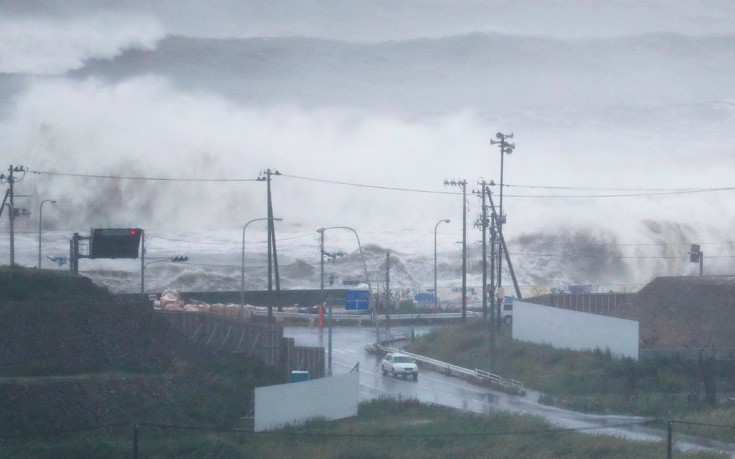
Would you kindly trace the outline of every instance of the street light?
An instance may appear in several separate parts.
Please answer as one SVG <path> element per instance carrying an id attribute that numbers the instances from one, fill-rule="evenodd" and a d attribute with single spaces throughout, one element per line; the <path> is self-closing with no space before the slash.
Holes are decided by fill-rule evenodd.
<path id="1" fill-rule="evenodd" d="M 38 239 L 38 268 L 41 269 L 42 257 L 42 216 L 43 206 L 46 202 L 50 202 L 52 204 L 56 204 L 56 200 L 46 199 L 41 202 L 39 210 L 39 219 L 38 232 L 39 230 Z"/>
<path id="2" fill-rule="evenodd" d="M 434 302 L 435 310 L 438 306 L 438 300 L 437 279 L 437 229 L 440 223 L 450 223 L 450 219 L 444 219 L 437 222 L 435 226 L 434 233 Z"/>
<path id="3" fill-rule="evenodd" d="M 244 276 L 245 266 L 245 230 L 249 224 L 258 221 L 263 221 L 268 220 L 268 216 L 264 218 L 257 218 L 249 221 L 243 226 L 242 241 L 242 247 L 241 270 L 241 288 L 240 303 L 241 307 L 244 307 L 245 278 Z M 282 221 L 282 218 L 273 218 L 274 221 Z"/>
<path id="4" fill-rule="evenodd" d="M 515 144 L 507 142 L 506 139 L 513 139 L 513 133 L 506 135 L 502 133 L 498 132 L 495 137 L 499 140 L 490 140 L 490 145 L 498 145 L 500 149 L 501 157 L 500 188 L 499 215 L 497 218 L 497 225 L 499 234 L 502 235 L 502 227 L 506 222 L 506 218 L 503 212 L 503 192 L 504 184 L 503 180 L 504 166 L 504 158 L 505 154 L 511 155 L 515 148 Z M 497 287 L 499 292 L 502 285 L 502 266 L 503 254 L 505 250 L 502 247 L 498 254 L 497 277 Z"/>
<path id="5" fill-rule="evenodd" d="M 362 260 L 365 275 L 368 286 L 369 293 L 371 296 L 371 286 L 367 270 L 365 259 L 359 237 L 358 233 L 353 228 L 344 226 L 337 226 L 333 227 L 323 227 L 316 230 L 320 235 L 320 246 L 321 280 L 320 287 L 321 285 L 322 306 L 325 302 L 324 295 L 324 273 L 323 262 L 325 253 L 324 252 L 324 234 L 327 229 L 345 229 L 351 231 L 355 234 Z M 332 375 L 332 305 L 330 301 L 328 308 L 328 374 Z"/>
<path id="6" fill-rule="evenodd" d="M 172 256 L 174 257 L 158 259 L 150 262 L 141 264 L 141 293 L 145 292 L 144 276 L 145 274 L 145 267 L 152 264 L 160 263 L 165 262 L 177 263 L 188 262 L 188 256 Z"/>

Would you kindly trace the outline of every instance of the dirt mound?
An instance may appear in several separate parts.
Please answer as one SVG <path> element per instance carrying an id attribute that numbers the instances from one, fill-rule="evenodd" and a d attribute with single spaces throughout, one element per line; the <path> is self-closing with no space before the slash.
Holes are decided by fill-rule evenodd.
<path id="1" fill-rule="evenodd" d="M 0 303 L 0 353 L 0 376 L 21 376 L 59 374 L 70 374 L 103 371 L 139 371 L 167 367 L 177 357 L 189 356 L 198 351 L 187 340 L 151 311 L 136 305 L 110 301 L 81 303 L 75 302 L 38 303 L 34 302 L 4 302 Z"/>
<path id="2" fill-rule="evenodd" d="M 106 371 L 160 371 L 168 367 L 176 358 L 184 358 L 202 353 L 164 320 L 155 314 L 149 304 L 121 300 L 113 297 L 105 290 L 96 286 L 90 279 L 66 273 L 33 269 L 2 269 L 0 273 L 0 341 L 0 376 L 17 376 L 62 375 Z"/>
<path id="3" fill-rule="evenodd" d="M 685 277 L 661 277 L 655 279 L 637 293 L 632 300 L 629 318 L 640 322 L 641 347 L 651 349 L 676 348 L 700 348 L 711 345 L 719 349 L 728 348 L 735 348 L 735 327 L 733 327 L 733 309 L 735 309 L 735 276 L 706 276 L 700 277 L 689 276 Z"/>
<path id="4" fill-rule="evenodd" d="M 0 269 L 0 301 L 31 301 L 38 302 L 42 301 L 75 300 L 93 300 L 110 299 L 111 295 L 108 291 L 94 284 L 89 278 L 72 274 L 68 272 L 32 269 L 5 266 Z"/>
<path id="5" fill-rule="evenodd" d="M 251 406 L 252 387 L 280 381 L 280 375 L 258 362 L 244 360 L 238 356 L 222 354 L 194 344 L 153 311 L 149 303 L 129 302 L 114 298 L 83 277 L 32 270 L 13 269 L 0 272 L 0 280 L 11 277 L 13 285 L 2 284 L 0 292 L 0 410 L 5 414 L 0 421 L 0 436 L 64 429 L 89 428 L 100 425 L 138 421 L 184 424 L 227 424 L 243 415 Z"/>

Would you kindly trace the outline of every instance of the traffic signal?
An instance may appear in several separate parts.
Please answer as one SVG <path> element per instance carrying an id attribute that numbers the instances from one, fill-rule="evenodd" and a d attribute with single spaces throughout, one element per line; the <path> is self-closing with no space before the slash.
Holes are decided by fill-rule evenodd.
<path id="1" fill-rule="evenodd" d="M 700 245 L 698 244 L 691 244 L 690 253 L 689 251 L 690 258 L 690 262 L 698 263 L 702 254 L 700 249 Z"/>
<path id="2" fill-rule="evenodd" d="M 139 248 L 143 230 L 139 228 L 106 228 L 102 229 L 92 229 L 90 241 L 90 258 L 138 258 Z"/>

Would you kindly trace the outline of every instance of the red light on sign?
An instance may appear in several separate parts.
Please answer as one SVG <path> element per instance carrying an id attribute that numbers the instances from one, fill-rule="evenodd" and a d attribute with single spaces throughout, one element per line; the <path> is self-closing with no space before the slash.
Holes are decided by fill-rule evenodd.
<path id="1" fill-rule="evenodd" d="M 133 236 L 137 233 L 136 232 L 135 230 L 131 230 L 130 232 L 131 236 Z"/>

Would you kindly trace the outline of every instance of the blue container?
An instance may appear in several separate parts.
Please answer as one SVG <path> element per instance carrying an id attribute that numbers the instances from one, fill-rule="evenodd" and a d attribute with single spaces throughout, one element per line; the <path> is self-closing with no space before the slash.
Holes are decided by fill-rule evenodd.
<path id="1" fill-rule="evenodd" d="M 307 371 L 292 371 L 291 374 L 291 382 L 295 382 L 308 381 L 309 379 L 309 372 Z"/>

